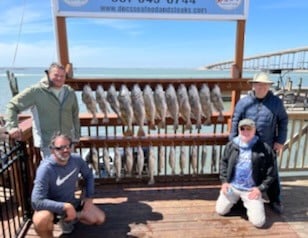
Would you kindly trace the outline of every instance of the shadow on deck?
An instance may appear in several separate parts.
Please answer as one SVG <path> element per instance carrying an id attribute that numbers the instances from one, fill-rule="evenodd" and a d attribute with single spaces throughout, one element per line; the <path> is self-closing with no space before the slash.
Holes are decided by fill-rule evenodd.
<path id="1" fill-rule="evenodd" d="M 247 220 L 245 209 L 241 206 L 235 207 L 228 216 L 224 217 L 218 216 L 215 212 L 215 202 L 218 196 L 219 191 L 219 187 L 218 183 L 199 184 L 179 183 L 169 186 L 166 184 L 156 184 L 152 186 L 143 185 L 135 186 L 120 184 L 116 186 L 104 185 L 97 186 L 95 202 L 106 212 L 107 220 L 102 226 L 88 226 L 81 224 L 77 224 L 74 231 L 71 235 L 61 236 L 61 232 L 58 226 L 55 227 L 55 236 L 76 238 L 81 237 L 106 237 L 110 238 L 133 237 L 143 238 L 158 237 L 162 237 L 166 238 L 171 237 L 184 238 L 207 237 L 275 237 L 280 238 L 305 237 L 308 233 L 307 225 L 308 223 L 307 215 L 308 179 L 301 183 L 287 180 L 283 182 L 283 197 L 286 208 L 284 215 L 278 215 L 274 213 L 266 206 L 267 221 L 266 227 L 262 229 L 258 229 L 252 226 Z M 31 225 L 26 237 L 37 237 Z"/>

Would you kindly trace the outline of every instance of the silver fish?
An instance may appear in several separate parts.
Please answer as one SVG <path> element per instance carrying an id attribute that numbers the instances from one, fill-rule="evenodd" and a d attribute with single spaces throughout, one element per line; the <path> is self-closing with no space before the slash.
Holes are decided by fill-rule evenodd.
<path id="1" fill-rule="evenodd" d="M 96 100 L 98 104 L 99 108 L 104 115 L 103 122 L 103 123 L 107 123 L 109 122 L 108 113 L 108 101 L 107 101 L 104 89 L 102 85 L 98 85 L 96 91 Z"/>
<path id="2" fill-rule="evenodd" d="M 178 128 L 179 123 L 178 119 L 179 115 L 179 107 L 176 92 L 174 86 L 171 84 L 169 84 L 167 89 L 166 90 L 165 94 L 166 98 L 167 106 L 169 112 L 174 121 L 174 130 L 177 130 Z"/>
<path id="3" fill-rule="evenodd" d="M 87 151 L 85 156 L 84 158 L 85 160 L 91 167 L 92 168 L 95 175 L 99 175 L 100 169 L 100 167 L 98 153 L 97 149 L 94 146 Z"/>
<path id="4" fill-rule="evenodd" d="M 150 185 L 151 185 L 155 183 L 154 177 L 155 169 L 155 160 L 156 162 L 154 155 L 154 150 L 152 146 L 150 146 L 149 151 L 149 153 L 148 167 L 149 175 L 150 179 L 148 183 Z"/>
<path id="5" fill-rule="evenodd" d="M 91 124 L 96 124 L 98 123 L 97 114 L 96 116 L 97 110 L 96 105 L 96 101 L 93 95 L 91 87 L 89 85 L 85 85 L 83 88 L 82 95 L 82 100 L 83 102 L 86 106 L 87 110 L 91 113 L 93 118 L 92 117 Z"/>
<path id="6" fill-rule="evenodd" d="M 218 171 L 217 170 L 216 164 L 217 162 L 217 149 L 215 145 L 214 145 L 212 149 L 212 162 L 211 160 L 212 164 L 211 163 L 212 172 Z"/>
<path id="7" fill-rule="evenodd" d="M 125 136 L 132 136 L 133 134 L 133 127 L 132 129 L 133 119 L 134 115 L 132 105 L 130 93 L 127 87 L 123 84 L 121 87 L 118 97 L 120 112 L 121 110 L 121 119 L 124 125 L 127 125 L 127 129 L 124 133 Z"/>
<path id="8" fill-rule="evenodd" d="M 201 89 L 200 87 L 199 95 L 202 108 L 202 111 L 204 116 L 206 120 L 205 119 L 205 124 L 207 125 L 211 124 L 212 109 L 211 98 L 210 91 L 207 85 L 208 84 L 202 84 Z"/>
<path id="9" fill-rule="evenodd" d="M 121 177 L 122 163 L 121 153 L 120 152 L 118 147 L 115 147 L 114 150 L 115 155 L 114 156 L 114 169 L 115 167 L 116 180 L 117 182 L 120 181 Z"/>
<path id="10" fill-rule="evenodd" d="M 175 147 L 173 146 L 170 147 L 169 156 L 169 165 L 171 168 L 171 174 L 174 175 L 175 175 Z"/>
<path id="11" fill-rule="evenodd" d="M 142 174 L 144 165 L 144 155 L 143 148 L 140 146 L 138 146 L 137 159 L 137 167 L 138 177 L 141 178 L 142 178 Z"/>
<path id="12" fill-rule="evenodd" d="M 125 150 L 125 164 L 127 176 L 130 177 L 132 176 L 133 162 L 133 155 L 132 148 L 128 146 L 127 146 Z"/>
<path id="13" fill-rule="evenodd" d="M 156 115 L 160 121 L 159 126 L 160 128 L 164 128 L 166 124 L 166 121 L 167 107 L 165 93 L 161 84 L 157 84 L 154 93 L 154 100 L 156 108 Z"/>
<path id="14" fill-rule="evenodd" d="M 202 147 L 201 160 L 201 166 L 200 173 L 203 174 L 204 174 L 204 169 L 206 161 L 207 155 L 207 149 L 205 145 Z"/>
<path id="15" fill-rule="evenodd" d="M 190 116 L 191 116 L 191 109 L 189 101 L 188 93 L 185 85 L 183 84 L 182 84 L 178 87 L 177 92 L 177 96 L 179 107 L 179 112 L 186 123 L 185 129 L 188 130 L 192 129 L 192 124 Z"/>
<path id="16" fill-rule="evenodd" d="M 163 172 L 163 169 L 165 165 L 165 148 L 162 146 L 160 146 L 159 149 L 159 165 L 158 172 L 159 174 Z"/>
<path id="17" fill-rule="evenodd" d="M 147 121 L 151 130 L 155 130 L 156 128 L 155 124 L 156 110 L 154 99 L 153 91 L 151 87 L 148 85 L 146 85 L 143 91 L 143 95 L 144 99 L 145 109 Z"/>
<path id="18" fill-rule="evenodd" d="M 110 178 L 111 174 L 110 162 L 110 158 L 109 153 L 107 148 L 105 147 L 103 150 L 103 155 L 104 167 L 107 174 L 107 176 L 109 176 Z"/>
<path id="19" fill-rule="evenodd" d="M 143 94 L 138 84 L 135 84 L 132 89 L 131 92 L 132 105 L 134 113 L 134 117 L 136 122 L 139 126 L 139 128 L 137 134 L 139 136 L 145 136 L 145 133 L 143 127 L 145 120 L 145 107 L 144 103 Z"/>
<path id="20" fill-rule="evenodd" d="M 192 118 L 194 118 L 196 121 L 196 127 L 197 129 L 201 129 L 201 125 L 202 111 L 199 94 L 198 90 L 196 86 L 197 85 L 191 84 L 193 85 L 190 85 L 188 93 L 189 97 L 189 100 L 191 108 L 191 112 Z"/>
<path id="21" fill-rule="evenodd" d="M 213 89 L 211 91 L 211 99 L 213 106 L 218 113 L 219 111 L 219 117 L 218 115 L 217 121 L 221 122 L 224 121 L 223 110 L 224 110 L 224 106 L 222 98 L 221 91 L 218 85 L 215 85 Z"/>
<path id="22" fill-rule="evenodd" d="M 198 158 L 198 154 L 197 152 L 198 148 L 195 144 L 192 148 L 191 153 L 191 164 L 193 175 L 197 175 L 197 168 Z"/>
<path id="23" fill-rule="evenodd" d="M 112 84 L 111 84 L 107 92 L 107 100 L 112 109 L 116 114 L 119 119 L 121 118 L 121 115 L 119 103 L 117 95 L 117 92 L 115 86 Z"/>
<path id="24" fill-rule="evenodd" d="M 186 151 L 184 146 L 181 146 L 180 154 L 180 158 L 179 162 L 180 168 L 181 172 L 180 170 L 180 175 L 184 176 L 182 175 L 184 175 L 184 170 L 186 166 Z"/>

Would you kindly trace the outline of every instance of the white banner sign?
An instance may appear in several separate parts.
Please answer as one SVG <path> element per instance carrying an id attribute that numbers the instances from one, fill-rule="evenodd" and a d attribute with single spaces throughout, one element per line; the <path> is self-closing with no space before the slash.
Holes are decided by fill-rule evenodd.
<path id="1" fill-rule="evenodd" d="M 153 19 L 167 19 L 216 20 L 235 20 L 246 19 L 248 8 L 248 0 L 52 0 L 54 7 L 54 13 L 56 16 L 75 17 L 90 17 L 115 18 Z"/>

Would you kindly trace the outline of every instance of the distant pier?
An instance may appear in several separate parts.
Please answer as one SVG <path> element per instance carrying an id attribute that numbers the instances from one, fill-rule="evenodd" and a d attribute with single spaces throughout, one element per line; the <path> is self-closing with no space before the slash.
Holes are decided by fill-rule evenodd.
<path id="1" fill-rule="evenodd" d="M 244 58 L 243 63 L 243 70 L 252 70 L 250 71 L 257 70 L 280 70 L 289 71 L 308 70 L 308 47 L 301 47 L 303 48 L 298 48 L 269 53 L 257 55 L 252 57 Z M 231 69 L 233 63 L 235 62 L 232 60 L 228 61 L 220 62 L 204 66 L 204 69 L 209 70 L 226 70 Z"/>

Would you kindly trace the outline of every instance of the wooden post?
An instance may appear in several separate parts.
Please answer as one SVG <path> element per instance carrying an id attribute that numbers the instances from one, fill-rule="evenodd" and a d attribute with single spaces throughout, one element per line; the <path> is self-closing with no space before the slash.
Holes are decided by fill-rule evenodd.
<path id="1" fill-rule="evenodd" d="M 58 54 L 60 62 L 60 63 L 65 66 L 70 63 L 69 62 L 68 44 L 67 39 L 66 24 L 65 17 L 61 17 L 57 16 L 56 19 L 56 31 L 57 35 L 56 38 L 58 49 Z"/>
<path id="2" fill-rule="evenodd" d="M 245 26 L 245 20 L 238 20 L 237 23 L 236 39 L 235 54 L 235 62 L 232 66 L 231 73 L 232 79 L 241 78 L 242 78 L 243 65 L 244 53 L 244 46 Z M 233 114 L 236 102 L 240 99 L 241 91 L 240 87 L 238 90 L 233 90 L 231 96 L 231 114 Z M 231 119 L 228 123 L 228 127 L 230 131 L 231 128 Z"/>

